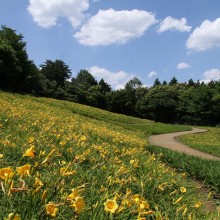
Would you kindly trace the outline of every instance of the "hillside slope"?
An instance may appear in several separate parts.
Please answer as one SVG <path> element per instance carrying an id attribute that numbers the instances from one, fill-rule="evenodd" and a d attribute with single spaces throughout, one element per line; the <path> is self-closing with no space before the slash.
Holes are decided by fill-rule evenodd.
<path id="1" fill-rule="evenodd" d="M 158 124 L 145 120 L 119 115 L 73 103 L 50 99 L 40 98 L 0 92 L 0 177 L 1 181 L 0 198 L 0 219 L 4 219 L 11 215 L 17 216 L 22 219 L 86 219 L 104 219 L 209 219 L 215 215 L 205 208 L 207 195 L 199 195 L 195 183 L 187 179 L 184 173 L 179 173 L 164 164 L 153 154 L 149 153 L 146 149 L 148 145 L 146 134 L 167 132 L 186 129 L 186 127 Z"/>

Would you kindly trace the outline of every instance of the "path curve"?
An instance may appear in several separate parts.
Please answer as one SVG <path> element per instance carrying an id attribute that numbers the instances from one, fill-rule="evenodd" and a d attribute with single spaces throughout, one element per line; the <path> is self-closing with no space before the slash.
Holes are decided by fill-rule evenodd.
<path id="1" fill-rule="evenodd" d="M 182 143 L 180 143 L 177 139 L 176 141 L 176 137 L 188 134 L 200 133 L 207 132 L 207 130 L 203 129 L 194 128 L 190 131 L 187 131 L 171 133 L 158 135 L 154 135 L 149 137 L 149 142 L 153 145 L 154 145 L 170 149 L 171 150 L 187 154 L 199 157 L 206 159 L 215 160 L 220 160 L 220 157 L 219 157 L 203 152 L 200 151 L 190 147 Z"/>

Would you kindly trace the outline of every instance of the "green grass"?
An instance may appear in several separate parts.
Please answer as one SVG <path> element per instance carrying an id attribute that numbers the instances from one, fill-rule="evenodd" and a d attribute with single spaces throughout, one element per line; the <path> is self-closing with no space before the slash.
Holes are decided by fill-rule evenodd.
<path id="1" fill-rule="evenodd" d="M 195 183 L 161 161 L 161 157 L 147 151 L 148 143 L 147 138 L 149 134 L 154 134 L 187 129 L 191 127 L 167 125 L 111 113 L 86 106 L 68 102 L 0 92 L 0 177 L 1 181 L 0 192 L 0 219 L 9 219 L 8 215 L 19 215 L 22 220 L 35 219 L 39 220 L 58 219 L 62 220 L 79 219 L 85 220 L 89 219 L 100 220 L 116 219 L 127 220 L 135 220 L 139 218 L 153 219 L 212 219 L 220 217 L 216 211 L 211 212 L 205 208 L 208 197 L 208 193 L 201 195 L 199 194 Z M 109 200 L 115 203 L 116 210 L 110 207 L 106 210 L 106 204 Z M 52 211 L 47 210 L 48 206 L 58 211 L 52 217 Z M 86 203 L 78 204 L 79 198 Z"/>
<path id="2" fill-rule="evenodd" d="M 208 186 L 212 186 L 213 190 L 220 194 L 220 174 L 219 170 L 220 166 L 220 161 L 217 161 L 207 160 L 192 156 L 181 153 L 175 152 L 168 149 L 163 148 L 155 146 L 149 146 L 148 145 L 147 150 L 160 156 L 161 160 L 170 166 L 171 166 L 178 170 L 178 171 L 186 173 L 189 177 L 203 182 Z"/>
<path id="3" fill-rule="evenodd" d="M 181 141 L 186 144 L 194 148 L 204 152 L 209 153 L 213 155 L 218 156 L 220 157 L 220 128 L 218 127 L 205 127 L 208 131 L 207 133 L 193 134 L 182 136 L 180 138 Z"/>

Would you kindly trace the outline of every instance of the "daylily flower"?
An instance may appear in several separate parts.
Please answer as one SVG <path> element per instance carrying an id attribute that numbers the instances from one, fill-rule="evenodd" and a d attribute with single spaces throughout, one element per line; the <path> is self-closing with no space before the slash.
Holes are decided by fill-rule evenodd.
<path id="1" fill-rule="evenodd" d="M 75 212 L 78 214 L 79 214 L 84 210 L 85 206 L 85 202 L 83 198 L 84 197 L 78 197 L 80 196 L 76 197 L 74 203 L 69 206 L 72 207 L 73 207 Z"/>
<path id="2" fill-rule="evenodd" d="M 200 202 L 197 202 L 194 206 L 195 208 L 199 208 L 202 204 L 202 202 L 198 201 Z"/>
<path id="3" fill-rule="evenodd" d="M 23 155 L 23 156 L 32 157 L 33 158 L 37 156 L 35 155 L 37 155 L 35 151 L 35 147 L 33 146 L 30 147 L 30 148 L 26 150 L 26 151 Z"/>
<path id="4" fill-rule="evenodd" d="M 21 220 L 21 218 L 18 214 L 11 213 L 7 216 L 9 217 L 5 220 Z"/>
<path id="5" fill-rule="evenodd" d="M 16 170 L 19 176 L 20 175 L 26 175 L 26 174 L 30 176 L 30 171 L 31 165 L 30 164 L 26 164 L 22 166 L 16 168 Z"/>
<path id="6" fill-rule="evenodd" d="M 4 180 L 7 178 L 12 178 L 14 173 L 13 174 L 13 170 L 9 167 L 5 168 L 1 168 L 0 171 L 0 178 Z"/>
<path id="7" fill-rule="evenodd" d="M 185 193 L 186 192 L 186 188 L 184 187 L 180 187 L 180 189 L 181 193 Z"/>
<path id="8" fill-rule="evenodd" d="M 184 197 L 180 197 L 174 202 L 172 203 L 175 204 L 179 203 L 182 199 Z"/>
<path id="9" fill-rule="evenodd" d="M 58 208 L 56 204 L 50 203 L 46 205 L 46 212 L 49 216 L 54 217 L 56 217 L 57 211 L 58 213 Z"/>
<path id="10" fill-rule="evenodd" d="M 46 198 L 47 194 L 47 190 L 44 190 L 42 194 L 41 201 L 43 201 L 44 202 Z"/>
<path id="11" fill-rule="evenodd" d="M 113 213 L 115 213 L 118 208 L 118 204 L 117 204 L 116 200 L 112 200 L 108 199 L 107 200 L 104 204 L 105 208 L 105 211 Z"/>
<path id="12" fill-rule="evenodd" d="M 69 200 L 72 200 L 79 196 L 79 190 L 74 188 L 73 190 L 72 188 L 72 193 L 67 196 L 68 201 Z"/>
<path id="13" fill-rule="evenodd" d="M 40 179 L 36 177 L 35 180 L 34 186 L 36 187 L 43 186 L 44 185 Z"/>
<path id="14" fill-rule="evenodd" d="M 75 170 L 71 171 L 67 171 L 69 168 L 70 164 L 66 167 L 60 168 L 60 174 L 63 176 L 67 176 L 76 174 L 76 171 Z"/>

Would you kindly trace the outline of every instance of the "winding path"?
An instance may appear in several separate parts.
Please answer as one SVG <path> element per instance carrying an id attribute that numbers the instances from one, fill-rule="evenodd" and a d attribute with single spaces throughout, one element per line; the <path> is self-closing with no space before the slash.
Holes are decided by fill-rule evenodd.
<path id="1" fill-rule="evenodd" d="M 149 142 L 153 145 L 154 145 L 170 149 L 171 150 L 187 154 L 199 157 L 206 159 L 215 160 L 220 160 L 220 157 L 215 156 L 192 148 L 184 144 L 179 142 L 176 138 L 176 137 L 188 134 L 201 133 L 206 132 L 208 131 L 204 129 L 200 129 L 194 128 L 190 131 L 187 131 L 171 133 L 158 135 L 154 135 L 149 137 Z"/>

